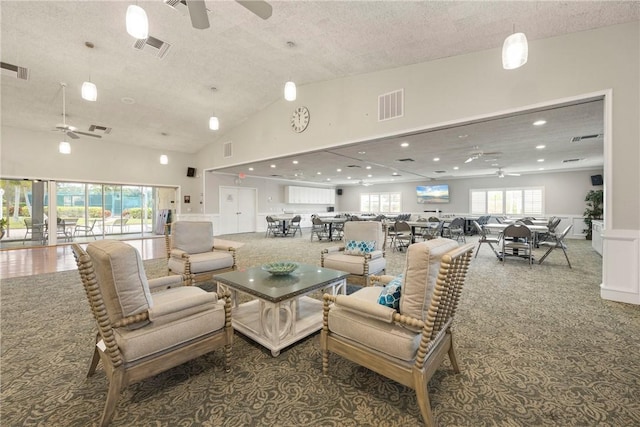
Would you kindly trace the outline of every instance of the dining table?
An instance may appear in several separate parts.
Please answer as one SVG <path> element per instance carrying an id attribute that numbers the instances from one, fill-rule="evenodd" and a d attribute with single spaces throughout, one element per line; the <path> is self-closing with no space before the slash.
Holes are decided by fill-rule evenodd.
<path id="1" fill-rule="evenodd" d="M 319 217 L 319 218 L 323 223 L 328 225 L 328 232 L 329 240 L 332 240 L 332 236 L 334 229 L 334 224 L 344 224 L 347 220 L 347 218 L 343 217 L 334 217 L 330 218 L 324 217 Z"/>
<path id="2" fill-rule="evenodd" d="M 290 222 L 294 217 L 294 215 L 290 215 L 284 214 L 282 215 L 278 215 L 272 216 L 272 219 L 278 221 L 282 228 L 281 230 L 282 236 L 286 236 L 287 234 L 288 225 Z"/>
<path id="3" fill-rule="evenodd" d="M 535 219 L 537 220 L 529 220 L 533 223 L 532 224 L 537 226 L 540 225 L 548 225 L 549 221 L 545 219 L 546 220 L 539 220 Z M 503 223 L 510 224 L 516 223 L 518 221 L 522 221 L 522 219 L 507 219 L 503 220 Z"/>
<path id="4" fill-rule="evenodd" d="M 548 225 L 524 225 L 531 230 L 533 237 L 535 246 L 538 247 L 538 233 L 549 233 Z M 501 223 L 489 223 L 482 226 L 486 229 L 493 230 L 501 232 L 507 227 L 513 224 Z"/>

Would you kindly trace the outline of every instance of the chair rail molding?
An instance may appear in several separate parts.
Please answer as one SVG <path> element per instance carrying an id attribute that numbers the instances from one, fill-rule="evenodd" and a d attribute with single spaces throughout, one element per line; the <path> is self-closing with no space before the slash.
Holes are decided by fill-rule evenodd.
<path id="1" fill-rule="evenodd" d="M 605 229 L 602 235 L 603 245 L 603 265 L 601 291 L 601 298 L 609 300 L 640 305 L 640 230 L 609 230 Z"/>

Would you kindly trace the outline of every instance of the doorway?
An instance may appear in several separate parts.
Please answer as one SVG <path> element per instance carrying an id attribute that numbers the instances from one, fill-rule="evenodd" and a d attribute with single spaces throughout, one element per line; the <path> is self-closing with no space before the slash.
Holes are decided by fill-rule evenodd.
<path id="1" fill-rule="evenodd" d="M 220 214 L 220 234 L 230 234 L 252 232 L 256 232 L 256 205 L 257 191 L 255 188 L 235 187 L 226 187 L 220 186 L 220 193 L 219 208 Z"/>

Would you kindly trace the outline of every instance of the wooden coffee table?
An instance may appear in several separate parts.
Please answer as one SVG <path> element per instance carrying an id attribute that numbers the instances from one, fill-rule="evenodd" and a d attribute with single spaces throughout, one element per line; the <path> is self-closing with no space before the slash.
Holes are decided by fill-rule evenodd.
<path id="1" fill-rule="evenodd" d="M 258 267 L 224 273 L 213 276 L 220 290 L 230 290 L 233 302 L 232 323 L 234 329 L 269 349 L 274 357 L 279 355 L 282 349 L 321 329 L 322 325 L 322 301 L 306 296 L 320 288 L 333 295 L 346 293 L 346 279 L 349 273 L 300 263 L 298 268 L 292 273 L 277 277 Z M 237 304 L 237 292 L 254 297 L 251 301 Z"/>

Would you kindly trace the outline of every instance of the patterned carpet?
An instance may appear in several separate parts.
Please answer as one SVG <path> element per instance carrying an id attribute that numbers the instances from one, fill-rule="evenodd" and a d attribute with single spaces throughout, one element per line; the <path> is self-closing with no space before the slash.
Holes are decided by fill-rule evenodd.
<path id="1" fill-rule="evenodd" d="M 569 253 L 574 269 L 569 269 L 561 252 L 554 253 L 541 265 L 527 266 L 525 261 L 509 259 L 503 266 L 486 246 L 472 264 L 457 316 L 455 343 L 462 373 L 455 375 L 446 361 L 429 383 L 432 408 L 438 426 L 640 426 L 640 308 L 600 299 L 601 259 L 586 241 L 570 241 Z M 221 350 L 126 388 L 118 402 L 112 426 L 419 426 L 422 422 L 413 391 L 333 355 L 330 359 L 330 376 L 322 377 L 318 333 L 284 351 L 275 359 L 269 351 L 236 333 L 232 373 L 224 373 Z M 100 366 L 95 376 L 85 379 L 95 328 L 77 272 L 72 271 L 6 280 L 1 283 L 1 425 L 81 426 L 96 425 L 103 408 L 108 385 Z M 319 264 L 320 250 L 330 243 L 310 242 L 308 237 L 265 239 L 261 233 L 224 236 L 246 244 L 238 250 L 239 267 L 253 266 L 277 259 Z M 388 252 L 388 273 L 399 274 L 404 260 L 404 253 Z M 145 261 L 148 274 L 153 277 L 164 273 L 165 260 Z"/>

